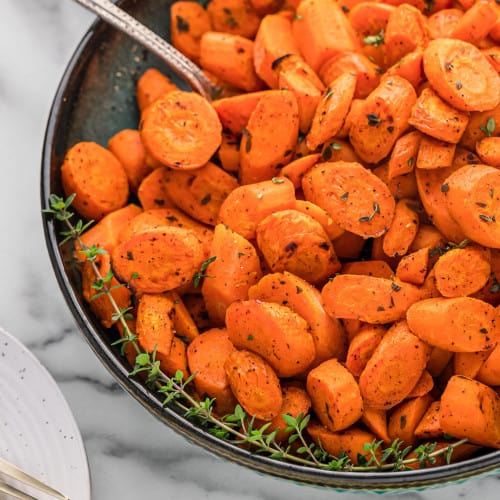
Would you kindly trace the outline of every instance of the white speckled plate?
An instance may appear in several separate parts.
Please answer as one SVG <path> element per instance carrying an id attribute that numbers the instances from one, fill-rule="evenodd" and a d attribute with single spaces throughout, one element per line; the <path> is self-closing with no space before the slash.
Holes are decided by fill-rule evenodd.
<path id="1" fill-rule="evenodd" d="M 0 456 L 66 495 L 72 500 L 89 500 L 91 496 L 90 479 L 87 458 L 79 430 L 67 402 L 51 375 L 32 353 L 15 338 L 0 327 Z M 25 488 L 26 492 L 41 500 L 49 500 L 51 497 L 31 489 Z"/>

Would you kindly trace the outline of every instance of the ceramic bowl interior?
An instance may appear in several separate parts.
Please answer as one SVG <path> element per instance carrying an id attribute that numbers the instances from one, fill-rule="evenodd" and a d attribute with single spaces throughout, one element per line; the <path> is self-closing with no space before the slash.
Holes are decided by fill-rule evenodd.
<path id="1" fill-rule="evenodd" d="M 455 464 L 429 469 L 400 472 L 364 473 L 324 471 L 286 463 L 254 454 L 220 440 L 189 422 L 173 408 L 163 408 L 160 400 L 141 383 L 128 377 L 130 367 L 120 354 L 119 348 L 110 346 L 116 335 L 103 328 L 93 315 L 84 301 L 80 289 L 80 278 L 67 247 L 59 247 L 60 227 L 44 216 L 43 221 L 48 250 L 59 285 L 71 311 L 94 352 L 124 388 L 153 414 L 186 438 L 216 455 L 257 471 L 297 482 L 341 490 L 359 490 L 375 492 L 418 489 L 459 481 L 500 469 L 500 451 L 495 451 Z M 108 139 L 123 128 L 137 128 L 139 116 L 135 101 L 135 85 L 138 77 L 146 68 L 154 66 L 170 75 L 176 82 L 183 84 L 163 64 L 126 36 L 101 22 L 96 22 L 85 35 L 70 61 L 57 90 L 47 125 L 41 169 L 41 208 L 46 208 L 49 195 L 53 193 L 62 196 L 59 169 L 66 150 L 78 141 L 94 141 L 106 146 Z M 121 6 L 162 36 L 169 39 L 169 6 L 172 0 L 122 0 Z"/>

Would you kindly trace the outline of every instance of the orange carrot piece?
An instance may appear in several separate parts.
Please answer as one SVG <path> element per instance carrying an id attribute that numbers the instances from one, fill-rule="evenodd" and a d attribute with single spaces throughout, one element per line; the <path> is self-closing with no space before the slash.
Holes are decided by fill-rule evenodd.
<path id="1" fill-rule="evenodd" d="M 187 363 L 187 358 L 186 354 L 187 346 L 179 337 L 173 337 L 170 352 L 166 355 L 157 351 L 156 360 L 160 362 L 160 368 L 168 377 L 174 377 L 179 370 L 183 373 L 183 380 L 186 381 L 189 376 L 189 371 Z"/>
<path id="2" fill-rule="evenodd" d="M 465 352 L 458 352 L 453 355 L 453 373 L 456 375 L 461 375 L 470 378 L 476 378 L 483 364 L 490 355 L 492 351 Z"/>
<path id="3" fill-rule="evenodd" d="M 338 161 L 315 164 L 303 178 L 302 185 L 306 199 L 316 204 L 327 211 L 339 226 L 364 238 L 379 236 L 387 230 L 394 215 L 395 202 L 386 185 L 377 177 L 359 163 Z"/>
<path id="4" fill-rule="evenodd" d="M 255 72 L 254 63 L 254 41 L 239 35 L 228 33 L 211 31 L 207 31 L 201 38 L 200 47 L 200 64 L 202 68 L 207 70 L 218 78 L 231 85 L 247 92 L 253 92 L 263 89 L 264 85 Z"/>
<path id="5" fill-rule="evenodd" d="M 486 302 L 470 297 L 462 297 L 450 298 L 436 297 L 422 300 L 411 305 L 408 310 L 406 315 L 408 323 L 412 332 L 427 343 L 454 352 L 473 352 L 487 350 L 495 346 L 500 339 L 500 329 L 497 323 L 495 308 Z"/>
<path id="6" fill-rule="evenodd" d="M 138 189 L 137 196 L 141 205 L 144 210 L 164 208 L 172 208 L 176 206 L 170 198 L 167 192 L 167 188 L 165 180 L 165 168 L 164 166 L 155 169 L 143 179 Z"/>
<path id="7" fill-rule="evenodd" d="M 256 230 L 256 238 L 257 244 L 269 268 L 273 272 L 289 271 L 311 283 L 320 285 L 333 275 L 340 270 L 340 263 L 335 253 L 334 247 L 325 231 L 319 222 L 309 215 L 294 209 L 289 209 L 272 213 L 258 223 Z"/>
<path id="8" fill-rule="evenodd" d="M 440 422 L 444 433 L 450 434 L 457 438 L 467 438 L 473 443 L 489 447 L 500 449 L 500 397 L 492 388 L 477 381 L 458 375 L 451 377 L 441 396 L 440 415 Z"/>
<path id="9" fill-rule="evenodd" d="M 471 240 L 488 247 L 500 248 L 500 216 L 498 216 L 500 209 L 500 195 L 498 188 L 500 181 L 500 172 L 497 168 L 481 165 L 466 165 L 453 172 L 446 180 L 441 189 L 445 189 L 446 207 L 450 214 L 459 225 L 464 234 Z"/>
<path id="10" fill-rule="evenodd" d="M 413 284 L 418 286 L 423 284 L 429 268 L 429 247 L 425 247 L 407 254 L 400 261 L 396 269 L 396 277 L 402 281 Z"/>
<path id="11" fill-rule="evenodd" d="M 404 320 L 395 323 L 390 327 L 381 340 L 366 365 L 359 378 L 359 385 L 364 403 L 371 408 L 387 410 L 392 408 L 405 399 L 419 380 L 426 365 L 429 349 L 426 344 L 410 331 L 406 322 Z M 395 379 L 398 383 L 394 384 Z"/>
<path id="12" fill-rule="evenodd" d="M 314 367 L 322 362 L 332 358 L 344 360 L 346 351 L 346 334 L 340 321 L 328 315 L 321 302 L 321 295 L 315 287 L 298 277 L 288 272 L 268 274 L 261 279 L 258 284 L 249 289 L 249 298 L 262 301 L 273 302 L 289 307 L 307 321 L 315 346 L 315 359 L 310 366 Z"/>
<path id="13" fill-rule="evenodd" d="M 338 318 L 357 319 L 372 324 L 382 324 L 395 321 L 404 317 L 410 305 L 421 300 L 425 292 L 410 284 L 393 280 L 371 276 L 341 274 L 336 276 L 333 280 L 325 285 L 322 290 L 322 298 L 326 311 L 333 316 Z"/>
<path id="14" fill-rule="evenodd" d="M 500 137 L 485 137 L 479 141 L 476 145 L 476 151 L 479 157 L 483 163 L 487 164 L 496 168 L 500 168 Z"/>
<path id="15" fill-rule="evenodd" d="M 351 125 L 349 136 L 351 142 L 356 152 L 365 162 L 377 163 L 388 155 L 397 139 L 408 129 L 411 108 L 416 101 L 416 94 L 412 84 L 398 75 L 382 79 L 380 85 L 366 98 Z"/>
<path id="16" fill-rule="evenodd" d="M 388 176 L 388 163 L 383 163 L 373 169 L 372 172 L 384 182 L 395 199 L 395 200 L 399 200 L 403 198 L 415 198 L 418 196 L 418 192 L 415 174 L 414 170 L 406 174 L 398 175 L 390 179 Z"/>
<path id="17" fill-rule="evenodd" d="M 427 371 L 434 377 L 439 377 L 445 370 L 455 354 L 445 349 L 433 346 L 431 349 L 428 361 L 426 367 Z"/>
<path id="18" fill-rule="evenodd" d="M 444 9 L 433 13 L 428 19 L 428 24 L 429 34 L 431 39 L 444 38 L 450 38 L 458 22 L 465 12 L 459 8 L 451 7 L 453 8 Z"/>
<path id="19" fill-rule="evenodd" d="M 222 224 L 218 224 L 215 228 L 210 254 L 216 257 L 207 267 L 206 274 L 211 277 L 204 280 L 201 288 L 209 316 L 215 324 L 223 325 L 227 308 L 233 301 L 248 299 L 248 289 L 257 282 L 261 276 L 260 261 L 255 249 L 251 243 L 241 236 Z"/>
<path id="20" fill-rule="evenodd" d="M 424 71 L 431 85 L 441 98 L 457 109 L 463 111 L 485 111 L 493 108 L 500 103 L 500 76 L 491 66 L 481 51 L 472 44 L 457 39 L 445 38 L 431 40 L 424 52 Z M 471 72 L 470 68 L 475 68 Z"/>
<path id="21" fill-rule="evenodd" d="M 485 49 L 481 49 L 481 51 L 488 61 L 496 71 L 500 73 L 500 46 L 496 45 Z M 500 24 L 497 20 L 498 26 L 500 26 Z"/>
<path id="22" fill-rule="evenodd" d="M 318 104 L 313 117 L 310 129 L 306 137 L 306 143 L 309 150 L 313 151 L 328 139 L 336 135 L 340 130 L 344 122 L 352 100 L 356 86 L 357 81 L 356 76 L 349 72 L 345 72 L 328 84 L 322 99 Z"/>
<path id="23" fill-rule="evenodd" d="M 475 151 L 476 143 L 485 137 L 490 136 L 490 137 L 500 135 L 500 104 L 491 110 L 480 112 L 471 112 L 469 123 L 459 143 L 470 151 Z"/>
<path id="24" fill-rule="evenodd" d="M 439 291 L 444 297 L 457 297 L 470 295 L 478 291 L 487 283 L 491 273 L 490 256 L 490 252 L 485 248 L 474 245 L 471 245 L 464 248 L 454 248 L 439 257 L 434 267 L 436 278 L 436 284 Z"/>
<path id="25" fill-rule="evenodd" d="M 361 420 L 370 431 L 374 433 L 377 438 L 382 440 L 386 444 L 390 444 L 391 440 L 388 434 L 387 423 L 387 412 L 384 410 L 375 409 L 368 407 L 365 404 Z"/>
<path id="26" fill-rule="evenodd" d="M 230 132 L 225 132 L 223 131 L 221 143 L 217 155 L 222 168 L 228 172 L 234 173 L 238 172 L 240 160 L 239 147 L 240 139 Z"/>
<path id="27" fill-rule="evenodd" d="M 444 248 L 446 243 L 445 239 L 438 229 L 434 226 L 429 224 L 424 223 L 420 225 L 419 230 L 409 250 L 412 252 L 423 249 L 428 248 L 430 252 L 437 253 L 437 248 Z M 429 255 L 429 257 L 433 257 L 433 255 Z"/>
<path id="28" fill-rule="evenodd" d="M 205 331 L 215 326 L 210 319 L 208 313 L 206 309 L 205 304 L 203 297 L 199 294 L 191 293 L 186 294 L 182 295 L 182 300 L 188 310 L 190 315 L 197 327 L 201 331 Z"/>
<path id="29" fill-rule="evenodd" d="M 388 21 L 384 34 L 384 43 L 386 47 L 386 51 L 387 65 L 390 66 L 398 62 L 402 57 L 418 48 L 425 48 L 429 40 L 429 36 L 426 17 L 415 7 L 407 3 L 402 3 L 396 7 L 389 17 Z"/>
<path id="30" fill-rule="evenodd" d="M 136 97 L 139 110 L 141 113 L 153 102 L 159 97 L 173 90 L 178 90 L 178 88 L 169 78 L 156 68 L 148 68 L 138 79 L 136 87 Z"/>
<path id="31" fill-rule="evenodd" d="M 415 166 L 418 151 L 420 143 L 421 135 L 418 131 L 412 131 L 401 136 L 395 143 L 390 156 L 387 168 L 387 176 L 389 180 L 401 175 L 402 175 L 412 172 Z"/>
<path id="32" fill-rule="evenodd" d="M 260 355 L 269 363 L 280 378 L 287 377 L 292 377 L 302 373 L 310 366 L 315 357 L 315 345 L 306 320 L 287 307 L 279 304 L 255 300 L 235 301 L 226 310 L 226 325 L 230 339 L 238 349 L 248 349 Z"/>
<path id="33" fill-rule="evenodd" d="M 142 348 L 149 353 L 156 352 L 166 356 L 170 353 L 172 342 L 174 336 L 173 319 L 175 305 L 171 296 L 164 294 L 155 294 L 143 293 L 138 302 L 136 322 L 136 331 L 138 338 L 138 342 Z"/>
<path id="34" fill-rule="evenodd" d="M 330 359 L 309 371 L 307 378 L 307 391 L 311 399 L 313 409 L 317 417 L 326 428 L 333 432 L 347 429 L 361 418 L 363 410 L 363 402 L 358 384 L 351 372 L 336 359 Z"/>
<path id="35" fill-rule="evenodd" d="M 361 253 L 365 245 L 365 239 L 358 235 L 348 231 L 344 231 L 341 235 L 334 239 L 333 243 L 337 256 L 341 259 L 356 259 L 360 258 Z"/>
<path id="36" fill-rule="evenodd" d="M 139 233 L 124 241 L 115 248 L 112 254 L 112 263 L 114 271 L 121 281 L 128 283 L 135 291 L 149 293 L 159 293 L 177 288 L 190 282 L 195 273 L 199 271 L 204 256 L 201 243 L 193 231 L 175 227 L 161 227 Z"/>
<path id="37" fill-rule="evenodd" d="M 440 400 L 431 402 L 418 424 L 414 430 L 414 434 L 417 439 L 432 439 L 441 437 L 443 433 L 440 423 L 439 417 L 440 413 Z"/>
<path id="38" fill-rule="evenodd" d="M 360 48 L 354 30 L 347 19 L 339 4 L 326 0 L 304 0 L 298 5 L 293 23 L 293 33 L 302 54 L 307 63 L 317 72 L 323 63 L 335 54 L 344 51 L 356 51 Z"/>
<path id="39" fill-rule="evenodd" d="M 214 109 L 205 99 L 198 94 L 179 90 L 170 92 L 157 99 L 146 111 L 143 115 L 141 125 L 141 137 L 147 151 L 157 160 L 165 165 L 179 169 L 196 169 L 206 164 L 218 148 L 221 142 L 222 126 Z"/>
<path id="40" fill-rule="evenodd" d="M 344 230 L 339 225 L 335 224 L 329 214 L 323 209 L 311 202 L 304 200 L 297 200 L 296 203 L 295 210 L 301 212 L 310 216 L 318 222 L 322 227 L 330 240 L 334 240 L 343 234 Z"/>
<path id="41" fill-rule="evenodd" d="M 170 14 L 171 18 L 170 25 L 170 30 L 172 43 L 178 50 L 198 65 L 200 61 L 200 41 L 203 34 L 211 29 L 211 24 L 210 17 L 208 13 L 201 4 L 191 1 L 181 0 L 173 3 L 170 8 Z"/>
<path id="42" fill-rule="evenodd" d="M 424 370 L 421 376 L 414 387 L 410 392 L 407 397 L 407 399 L 416 398 L 421 397 L 429 393 L 434 387 L 434 379 L 427 370 Z"/>
<path id="43" fill-rule="evenodd" d="M 141 182 L 152 170 L 151 166 L 146 162 L 146 152 L 141 140 L 139 131 L 130 129 L 124 129 L 113 136 L 108 142 L 108 148 L 122 164 L 128 177 L 131 190 L 136 193 Z"/>
<path id="44" fill-rule="evenodd" d="M 95 271 L 90 261 L 85 261 L 82 268 L 81 273 L 82 285 L 81 283 L 82 294 L 89 306 L 92 312 L 99 320 L 104 327 L 108 328 L 117 323 L 114 317 L 116 311 L 108 297 L 102 293 L 103 280 L 107 280 L 112 272 L 111 267 L 111 259 L 109 253 L 99 254 L 95 262 L 96 266 L 102 279 L 96 277 Z M 120 309 L 125 309 L 129 307 L 131 303 L 131 294 L 129 289 L 125 286 L 121 286 L 118 280 L 112 275 L 110 282 L 106 281 L 106 286 L 109 287 L 111 295 Z"/>
<path id="45" fill-rule="evenodd" d="M 365 261 L 352 261 L 343 263 L 341 270 L 341 274 L 362 275 L 371 276 L 390 279 L 394 273 L 390 266 L 384 260 L 367 260 Z"/>
<path id="46" fill-rule="evenodd" d="M 477 380 L 481 382 L 490 386 L 500 386 L 500 344 L 496 344 L 498 345 L 487 354 L 485 361 L 481 365 L 478 371 L 476 376 Z"/>
<path id="47" fill-rule="evenodd" d="M 321 153 L 321 159 L 326 162 L 346 161 L 347 162 L 356 162 L 360 163 L 361 161 L 359 157 L 355 152 L 353 148 L 348 141 L 335 137 L 326 141 L 323 145 Z"/>
<path id="48" fill-rule="evenodd" d="M 277 14 L 271 14 L 264 17 L 260 24 L 255 38 L 254 49 L 254 62 L 257 75 L 271 88 L 278 89 L 278 77 L 274 70 L 275 65 L 281 58 L 294 54 L 299 55 L 299 51 L 297 43 L 293 35 L 291 20 Z"/>
<path id="49" fill-rule="evenodd" d="M 307 427 L 307 432 L 315 443 L 320 446 L 332 456 L 337 457 L 344 453 L 349 457 L 353 464 L 358 465 L 360 456 L 366 455 L 364 445 L 373 441 L 377 438 L 373 433 L 357 426 L 353 426 L 343 431 L 333 432 L 321 424 L 314 422 L 310 422 Z"/>
<path id="50" fill-rule="evenodd" d="M 255 231 L 258 223 L 268 215 L 276 211 L 296 207 L 295 190 L 292 182 L 285 178 L 280 178 L 280 182 L 273 182 L 272 180 L 241 186 L 233 190 L 227 197 L 222 204 L 219 213 L 219 222 L 225 224 L 245 238 L 250 240 L 255 238 Z"/>
<path id="51" fill-rule="evenodd" d="M 342 75 L 343 73 L 348 72 L 356 76 L 356 85 L 354 94 L 354 98 L 364 99 L 368 96 L 370 92 L 376 88 L 380 80 L 380 68 L 367 57 L 363 54 L 359 52 L 349 52 L 345 51 L 333 56 L 324 63 L 318 71 L 319 76 L 325 85 L 328 85 Z"/>
<path id="52" fill-rule="evenodd" d="M 252 39 L 255 35 L 259 27 L 261 21 L 260 17 L 246 0 L 211 0 L 206 7 L 209 16 L 211 21 L 211 26 L 213 31 L 232 33 Z"/>
<path id="53" fill-rule="evenodd" d="M 419 169 L 430 169 L 451 167 L 454 161 L 456 148 L 456 144 L 449 143 L 429 136 L 423 135 L 420 142 L 416 163 L 416 167 Z"/>
<path id="54" fill-rule="evenodd" d="M 66 196 L 75 195 L 72 205 L 84 219 L 99 220 L 107 214 L 125 206 L 129 195 L 128 179 L 124 167 L 110 151 L 97 143 L 85 141 L 77 143 L 67 151 L 60 171 L 63 190 Z"/>
<path id="55" fill-rule="evenodd" d="M 487 0 L 477 0 L 470 8 L 465 11 L 463 16 L 461 16 L 451 34 L 451 38 L 459 39 L 472 44 L 477 45 L 487 36 L 497 21 L 498 15 L 493 5 Z"/>
<path id="56" fill-rule="evenodd" d="M 412 109 L 409 123 L 423 133 L 440 140 L 456 144 L 459 141 L 467 126 L 469 118 L 467 113 L 460 112 L 450 105 L 445 102 L 432 88 L 427 87 L 423 89 Z"/>
<path id="57" fill-rule="evenodd" d="M 278 169 L 289 162 L 297 140 L 299 128 L 299 116 L 297 100 L 292 92 L 287 90 L 276 90 L 265 94 L 258 102 L 249 119 L 242 138 L 240 149 L 240 182 L 244 185 L 271 179 L 279 173 Z M 287 127 L 279 127 L 283 123 L 287 123 Z"/>
<path id="58" fill-rule="evenodd" d="M 395 6 L 390 5 L 386 2 L 366 1 L 358 3 L 350 9 L 347 15 L 350 23 L 358 35 L 362 38 L 372 35 L 378 34 L 381 30 L 385 31 L 390 15 L 395 10 Z"/>
<path id="59" fill-rule="evenodd" d="M 390 257 L 399 257 L 406 254 L 418 231 L 419 225 L 419 221 L 418 214 L 415 209 L 415 200 L 403 199 L 398 201 L 396 205 L 394 217 L 388 230 L 383 236 L 383 252 Z"/>
<path id="60" fill-rule="evenodd" d="M 295 159 L 280 169 L 279 177 L 285 177 L 289 179 L 293 184 L 296 190 L 301 187 L 302 179 L 305 174 L 312 166 L 318 162 L 321 156 L 318 152 L 314 154 L 309 154 Z"/>
<path id="61" fill-rule="evenodd" d="M 230 383 L 231 390 L 242 407 L 252 416 L 265 421 L 270 421 L 278 415 L 283 403 L 283 398 L 279 379 L 269 363 L 253 352 L 246 350 L 236 350 L 230 353 L 224 364 L 225 371 Z"/>
<path id="62" fill-rule="evenodd" d="M 233 411 L 236 401 L 230 387 L 229 381 L 224 368 L 224 364 L 231 353 L 236 350 L 234 346 L 231 342 L 227 333 L 224 329 L 213 328 L 204 332 L 192 341 L 187 348 L 187 359 L 189 368 L 191 373 L 195 374 L 193 381 L 197 392 L 203 397 L 207 396 L 215 399 L 216 410 L 219 415 L 223 415 L 229 412 Z"/>
<path id="63" fill-rule="evenodd" d="M 381 325 L 363 325 L 355 335 L 349 344 L 345 365 L 354 376 L 359 377 L 364 369 L 367 363 L 386 332 L 386 328 Z"/>
<path id="64" fill-rule="evenodd" d="M 415 445 L 417 438 L 414 431 L 432 402 L 432 395 L 426 394 L 427 395 L 410 399 L 399 404 L 391 413 L 388 424 L 388 432 L 391 440 L 398 439 L 402 441 L 406 446 L 411 445 Z"/>
<path id="65" fill-rule="evenodd" d="M 404 55 L 401 59 L 388 68 L 385 73 L 385 77 L 399 76 L 404 78 L 410 82 L 416 90 L 418 89 L 425 79 L 423 68 L 423 50 L 419 48 Z"/>
<path id="66" fill-rule="evenodd" d="M 95 246 L 100 248 L 109 253 L 119 244 L 122 238 L 123 231 L 133 218 L 142 212 L 141 208 L 134 204 L 129 204 L 122 208 L 114 211 L 106 215 L 99 221 L 88 229 L 80 236 L 80 240 L 83 246 L 89 248 Z M 78 261 L 83 262 L 87 259 L 81 251 L 82 248 L 79 241 L 75 241 L 75 245 L 74 256 Z"/>

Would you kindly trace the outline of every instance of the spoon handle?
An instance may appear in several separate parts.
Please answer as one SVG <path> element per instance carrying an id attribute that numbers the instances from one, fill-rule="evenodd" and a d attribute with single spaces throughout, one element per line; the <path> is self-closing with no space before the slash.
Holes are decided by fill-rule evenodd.
<path id="1" fill-rule="evenodd" d="M 182 78 L 189 83 L 191 87 L 207 99 L 210 100 L 213 93 L 216 89 L 212 83 L 204 74 L 199 67 L 181 53 L 170 44 L 115 4 L 109 0 L 74 0 L 116 28 L 120 30 L 134 39 L 157 56 Z"/>

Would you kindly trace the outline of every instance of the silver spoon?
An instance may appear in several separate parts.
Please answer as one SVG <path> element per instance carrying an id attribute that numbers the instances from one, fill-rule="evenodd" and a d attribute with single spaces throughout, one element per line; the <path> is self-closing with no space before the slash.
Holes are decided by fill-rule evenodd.
<path id="1" fill-rule="evenodd" d="M 74 0 L 113 26 L 131 37 L 157 56 L 173 70 L 195 90 L 210 101 L 217 89 L 209 79 L 204 74 L 199 67 L 181 53 L 170 44 L 126 12 L 117 6 L 111 0 Z"/>

